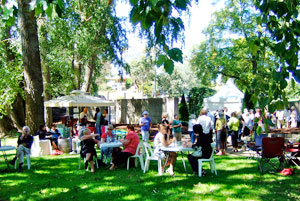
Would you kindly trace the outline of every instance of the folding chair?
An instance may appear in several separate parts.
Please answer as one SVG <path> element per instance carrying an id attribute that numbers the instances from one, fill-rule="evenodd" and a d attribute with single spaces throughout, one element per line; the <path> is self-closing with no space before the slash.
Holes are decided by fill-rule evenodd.
<path id="1" fill-rule="evenodd" d="M 209 159 L 198 159 L 198 173 L 199 177 L 202 177 L 202 162 L 209 162 L 210 164 L 211 171 L 212 173 L 214 172 L 217 176 L 217 172 L 214 159 L 213 156 L 215 149 L 216 145 L 215 143 L 211 143 L 212 151 L 211 155 Z"/>
<path id="2" fill-rule="evenodd" d="M 288 163 L 294 166 L 300 167 L 300 162 L 298 158 L 300 155 L 300 143 L 295 143 L 291 145 L 287 145 L 286 149 L 285 150 L 285 155 L 287 163 Z"/>
<path id="3" fill-rule="evenodd" d="M 144 169 L 144 173 L 149 170 L 150 161 L 153 160 L 158 161 L 158 174 L 161 175 L 162 175 L 162 170 L 161 159 L 159 157 L 155 156 L 153 151 L 149 143 L 145 142 L 144 143 L 144 147 L 146 154 L 145 165 Z"/>
<path id="4" fill-rule="evenodd" d="M 136 151 L 135 155 L 128 157 L 127 164 L 127 170 L 129 170 L 129 166 L 130 158 L 135 158 L 135 164 L 137 168 L 136 158 L 137 159 L 139 159 L 140 163 L 140 165 L 143 172 L 144 170 L 144 163 L 142 153 L 141 154 L 143 147 L 143 143 L 139 143 L 137 148 Z"/>
<path id="5" fill-rule="evenodd" d="M 273 170 L 277 171 L 283 168 L 284 156 L 284 138 L 282 137 L 276 137 L 272 138 L 268 137 L 266 137 L 262 139 L 262 151 L 260 157 L 258 160 L 260 172 L 263 173 L 272 168 Z M 275 158 L 279 159 L 279 166 L 276 162 L 271 160 Z"/>

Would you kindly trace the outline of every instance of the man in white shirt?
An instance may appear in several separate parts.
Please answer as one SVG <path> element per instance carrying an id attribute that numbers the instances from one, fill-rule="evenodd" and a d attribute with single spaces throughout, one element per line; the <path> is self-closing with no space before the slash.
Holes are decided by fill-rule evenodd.
<path id="1" fill-rule="evenodd" d="M 210 134 L 210 132 L 213 128 L 213 123 L 210 117 L 207 116 L 207 111 L 206 109 L 202 109 L 199 116 L 197 120 L 197 124 L 200 124 L 202 127 L 204 135 L 205 134 Z"/>

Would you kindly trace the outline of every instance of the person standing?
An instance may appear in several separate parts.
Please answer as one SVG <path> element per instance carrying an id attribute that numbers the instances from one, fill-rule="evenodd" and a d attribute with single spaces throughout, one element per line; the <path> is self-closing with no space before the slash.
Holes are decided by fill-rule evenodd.
<path id="1" fill-rule="evenodd" d="M 235 116 L 237 116 L 235 112 L 234 111 L 231 115 L 230 120 L 229 118 L 228 126 L 231 131 L 231 135 L 233 150 L 233 152 L 238 152 L 238 135 L 239 123 L 240 123 L 238 118 Z"/>
<path id="2" fill-rule="evenodd" d="M 227 135 L 226 132 L 226 121 L 224 117 L 224 114 L 220 113 L 216 116 L 216 128 L 215 126 L 216 132 L 216 146 L 218 151 L 217 155 L 223 155 L 225 154 L 226 144 Z"/>
<path id="3" fill-rule="evenodd" d="M 188 132 L 190 136 L 191 142 L 193 145 L 195 141 L 195 134 L 194 136 L 193 126 L 197 124 L 197 122 L 195 118 L 196 118 L 195 114 L 191 114 L 190 119 L 188 125 Z"/>
<path id="4" fill-rule="evenodd" d="M 88 122 L 88 115 L 87 111 L 88 113 L 88 108 L 85 107 L 81 113 L 80 114 L 80 123 L 85 125 L 86 126 Z"/>
<path id="5" fill-rule="evenodd" d="M 280 111 L 276 111 L 277 126 L 277 128 L 283 128 L 285 124 L 284 119 L 285 113 L 284 115 L 284 110 L 278 110 Z"/>
<path id="6" fill-rule="evenodd" d="M 207 111 L 206 109 L 202 109 L 200 112 L 199 116 L 197 120 L 197 124 L 200 124 L 201 125 L 203 130 L 203 134 L 208 135 L 208 137 L 206 137 L 210 139 L 210 142 L 212 142 L 212 137 L 213 123 L 210 117 L 207 116 Z"/>
<path id="7" fill-rule="evenodd" d="M 102 133 L 101 124 L 102 122 L 101 121 L 103 118 L 102 113 L 101 113 L 99 108 L 96 108 L 96 112 L 94 118 L 94 119 L 96 122 L 96 133 L 101 135 L 100 136 L 101 138 Z"/>
<path id="8" fill-rule="evenodd" d="M 182 135 L 181 131 L 182 132 L 181 128 L 182 126 L 180 119 L 179 121 L 179 117 L 176 113 L 174 116 L 174 119 L 172 123 L 172 128 L 174 135 L 176 139 L 176 140 L 181 142 Z"/>
<path id="9" fill-rule="evenodd" d="M 145 111 L 141 114 L 144 116 L 140 118 L 140 120 L 139 124 L 141 127 L 142 139 L 144 142 L 148 142 L 150 134 L 151 120 L 151 119 L 148 115 L 150 114 L 146 111 Z"/>
<path id="10" fill-rule="evenodd" d="M 297 127 L 298 118 L 298 114 L 296 109 L 295 106 L 292 106 L 291 109 L 291 114 L 290 118 L 291 124 L 291 128 L 293 128 Z"/>
<path id="11" fill-rule="evenodd" d="M 17 158 L 19 159 L 19 168 L 18 170 L 19 172 L 23 170 L 22 169 L 24 161 L 24 155 L 29 154 L 30 154 L 31 150 L 31 147 L 33 143 L 33 138 L 30 134 L 30 129 L 28 126 L 24 126 L 22 130 L 22 134 L 19 135 L 17 143 L 18 145 L 17 151 L 16 155 L 12 161 L 10 161 L 10 164 L 14 165 Z"/>

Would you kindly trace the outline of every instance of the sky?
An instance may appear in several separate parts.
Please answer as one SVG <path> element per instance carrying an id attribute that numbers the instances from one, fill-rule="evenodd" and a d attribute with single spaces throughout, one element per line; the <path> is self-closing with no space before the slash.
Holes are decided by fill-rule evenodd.
<path id="1" fill-rule="evenodd" d="M 216 6 L 212 5 L 213 0 L 199 0 L 198 4 L 193 3 L 190 9 L 190 16 L 187 15 L 183 17 L 185 28 L 185 44 L 179 44 L 178 46 L 180 49 L 182 45 L 183 54 L 188 55 L 191 50 L 192 50 L 193 46 L 200 44 L 201 41 L 205 40 L 205 36 L 202 32 L 208 25 L 211 19 L 212 13 L 223 6 L 223 0 L 221 0 Z M 124 56 L 125 61 L 129 62 L 135 60 L 144 55 L 143 51 L 145 46 L 145 41 L 144 41 L 138 37 L 138 32 L 128 34 L 129 49 Z M 116 5 L 116 12 L 119 17 L 128 17 L 130 10 L 130 5 L 127 3 L 118 1 Z M 130 27 L 130 22 L 126 22 L 126 27 Z"/>

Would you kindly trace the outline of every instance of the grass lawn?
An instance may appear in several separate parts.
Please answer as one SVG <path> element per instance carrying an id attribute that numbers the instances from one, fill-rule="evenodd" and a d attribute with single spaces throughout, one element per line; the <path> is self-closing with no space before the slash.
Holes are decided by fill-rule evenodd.
<path id="1" fill-rule="evenodd" d="M 242 157 L 230 155 L 222 156 L 215 156 L 216 165 L 218 173 L 218 176 L 213 175 L 208 169 L 209 165 L 204 162 L 204 168 L 207 172 L 206 176 L 201 178 L 194 176 L 185 176 L 184 169 L 180 159 L 178 160 L 175 169 L 175 176 L 157 176 L 157 161 L 151 161 L 149 171 L 144 175 L 140 169 L 131 168 L 128 172 L 125 168 L 121 168 L 114 171 L 110 171 L 103 167 L 99 169 L 93 174 L 82 169 L 78 170 L 78 155 L 45 156 L 31 159 L 32 169 L 27 171 L 27 166 L 25 161 L 24 171 L 19 173 L 11 167 L 8 171 L 1 152 L 0 165 L 0 200 L 112 200 L 285 200 L 300 200 L 300 171 L 296 168 L 294 176 L 282 176 L 278 173 L 273 173 L 261 175 L 258 170 L 257 161 Z M 9 139 L 6 144 L 15 143 L 16 139 Z M 191 168 L 186 158 L 187 169 L 191 172 Z M 10 160 L 15 152 L 8 152 Z"/>

